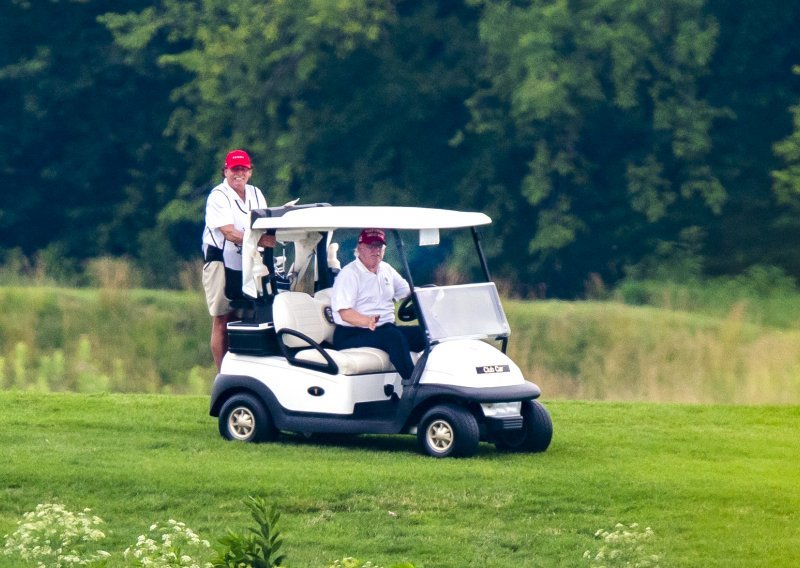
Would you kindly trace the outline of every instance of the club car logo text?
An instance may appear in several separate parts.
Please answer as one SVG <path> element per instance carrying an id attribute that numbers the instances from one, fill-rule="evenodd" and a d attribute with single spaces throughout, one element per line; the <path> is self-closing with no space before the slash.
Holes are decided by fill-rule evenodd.
<path id="1" fill-rule="evenodd" d="M 476 367 L 477 374 L 492 374 L 510 372 L 510 368 L 509 365 L 490 365 L 486 366 L 480 366 Z"/>

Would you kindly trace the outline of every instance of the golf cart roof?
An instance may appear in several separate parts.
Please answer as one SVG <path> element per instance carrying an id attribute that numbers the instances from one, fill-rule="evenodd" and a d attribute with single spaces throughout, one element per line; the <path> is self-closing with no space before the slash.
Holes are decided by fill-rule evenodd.
<path id="1" fill-rule="evenodd" d="M 297 229 L 327 231 L 342 228 L 360 229 L 366 227 L 406 230 L 445 229 L 480 226 L 490 224 L 492 220 L 486 214 L 478 212 L 465 212 L 433 208 L 390 206 L 318 206 L 320 207 L 289 208 L 280 216 L 253 216 L 252 229 Z"/>

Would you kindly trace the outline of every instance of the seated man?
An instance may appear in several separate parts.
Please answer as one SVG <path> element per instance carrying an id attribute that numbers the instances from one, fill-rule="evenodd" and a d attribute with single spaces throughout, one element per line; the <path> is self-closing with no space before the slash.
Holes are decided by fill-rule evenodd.
<path id="1" fill-rule="evenodd" d="M 343 268 L 334 282 L 332 294 L 331 306 L 336 327 L 333 338 L 334 346 L 337 350 L 356 347 L 373 347 L 386 351 L 394 367 L 404 380 L 408 380 L 412 375 L 414 364 L 410 356 L 410 350 L 421 351 L 426 346 L 422 330 L 417 326 L 395 326 L 394 301 L 402 299 L 410 294 L 410 286 L 395 269 L 383 260 L 385 249 L 385 233 L 379 229 L 364 229 L 359 236 L 356 251 L 356 259 Z"/>

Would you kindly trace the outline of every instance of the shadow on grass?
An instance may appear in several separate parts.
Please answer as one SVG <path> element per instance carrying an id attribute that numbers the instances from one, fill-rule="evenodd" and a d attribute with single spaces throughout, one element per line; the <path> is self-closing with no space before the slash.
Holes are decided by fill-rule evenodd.
<path id="1" fill-rule="evenodd" d="M 416 437 L 408 435 L 381 435 L 316 433 L 307 435 L 294 433 L 286 433 L 282 432 L 277 442 L 284 445 L 334 447 L 345 449 L 360 450 L 417 453 Z"/>
<path id="2" fill-rule="evenodd" d="M 307 435 L 282 432 L 276 443 L 287 445 L 303 446 L 331 447 L 340 449 L 421 455 L 416 436 L 405 434 L 387 435 L 318 433 Z M 476 456 L 499 454 L 492 444 L 482 442 L 479 447 Z"/>

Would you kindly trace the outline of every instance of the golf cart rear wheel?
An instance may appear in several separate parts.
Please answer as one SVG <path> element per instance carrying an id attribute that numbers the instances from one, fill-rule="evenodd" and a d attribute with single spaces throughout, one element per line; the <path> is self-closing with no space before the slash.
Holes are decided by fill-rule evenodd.
<path id="1" fill-rule="evenodd" d="M 418 428 L 417 436 L 419 445 L 422 452 L 430 456 L 439 458 L 448 457 L 468 457 L 473 455 L 477 450 L 479 442 L 479 430 L 477 420 L 470 412 L 459 406 L 448 404 L 443 404 L 432 408 L 424 414 Z"/>
<path id="2" fill-rule="evenodd" d="M 508 431 L 500 433 L 495 441 L 496 448 L 501 451 L 518 452 L 543 452 L 548 448 L 552 438 L 553 429 L 551 419 L 548 412 L 539 401 L 524 401 L 522 405 L 523 427 L 518 430 Z"/>
<path id="3" fill-rule="evenodd" d="M 239 394 L 230 398 L 222 407 L 219 418 L 219 430 L 224 439 L 247 442 L 261 442 L 275 439 L 278 433 L 267 410 L 257 398 L 249 394 Z"/>

